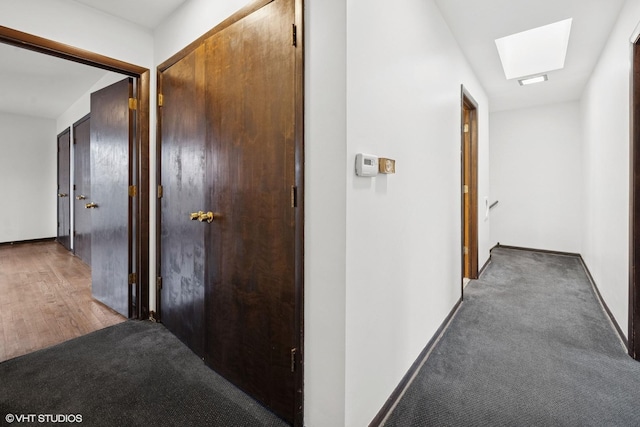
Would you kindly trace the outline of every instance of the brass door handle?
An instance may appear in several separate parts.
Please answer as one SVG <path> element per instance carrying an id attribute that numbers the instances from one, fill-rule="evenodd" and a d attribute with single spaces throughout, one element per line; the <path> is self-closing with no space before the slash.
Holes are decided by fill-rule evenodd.
<path id="1" fill-rule="evenodd" d="M 216 215 L 212 212 L 207 212 L 199 211 L 190 214 L 190 220 L 197 220 L 201 222 L 205 222 L 210 223 L 215 219 Z"/>
<path id="2" fill-rule="evenodd" d="M 68 196 L 68 194 L 64 193 L 58 193 L 58 197 L 63 198 Z"/>
<path id="3" fill-rule="evenodd" d="M 76 196 L 76 199 L 79 200 L 85 200 L 86 198 L 86 196 L 82 195 Z"/>
<path id="4" fill-rule="evenodd" d="M 96 208 L 99 206 L 95 203 L 92 202 L 90 203 L 85 204 L 85 208 L 88 209 Z"/>
<path id="5" fill-rule="evenodd" d="M 204 222 L 211 223 L 215 218 L 215 214 L 212 212 L 211 211 L 204 213 L 202 212 L 198 219 L 200 222 Z"/>

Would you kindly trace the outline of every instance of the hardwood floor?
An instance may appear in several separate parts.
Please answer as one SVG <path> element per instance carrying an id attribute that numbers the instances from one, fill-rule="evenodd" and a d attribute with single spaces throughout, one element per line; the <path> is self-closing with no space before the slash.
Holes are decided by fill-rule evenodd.
<path id="1" fill-rule="evenodd" d="M 56 242 L 40 242 L 9 245 L 0 245 L 0 362 L 43 348 L 125 321 L 124 317 L 93 299 L 91 295 L 91 271 L 88 266 Z"/>

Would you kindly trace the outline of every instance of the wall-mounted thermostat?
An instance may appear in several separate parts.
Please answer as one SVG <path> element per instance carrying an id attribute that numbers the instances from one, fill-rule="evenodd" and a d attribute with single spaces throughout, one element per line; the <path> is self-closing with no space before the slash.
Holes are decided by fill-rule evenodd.
<path id="1" fill-rule="evenodd" d="M 369 177 L 376 176 L 378 172 L 378 157 L 373 155 L 360 153 L 356 155 L 356 164 L 355 166 L 357 176 Z"/>

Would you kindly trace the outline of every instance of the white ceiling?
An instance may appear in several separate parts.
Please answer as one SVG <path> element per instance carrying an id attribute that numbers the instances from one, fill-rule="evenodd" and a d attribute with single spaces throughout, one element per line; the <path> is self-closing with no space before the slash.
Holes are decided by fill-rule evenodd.
<path id="1" fill-rule="evenodd" d="M 0 43 L 0 95 L 0 111 L 16 114 L 54 119 L 58 117 L 108 72 L 106 71 L 9 45 Z"/>
<path id="2" fill-rule="evenodd" d="M 124 19 L 142 26 L 148 29 L 154 29 L 158 25 L 181 5 L 187 0 L 71 0 L 77 3 L 83 4 L 111 15 Z"/>
<path id="3" fill-rule="evenodd" d="M 579 99 L 617 17 L 624 0 L 435 0 L 465 55 L 489 96 L 490 111 L 498 111 Z M 0 110 L 45 117 L 57 117 L 69 107 L 73 101 L 88 90 L 105 72 L 97 69 L 0 44 Z M 495 43 L 495 39 L 562 20 L 573 18 L 565 69 L 549 72 L 549 81 L 529 86 L 520 86 L 516 80 L 506 81 Z M 127 20 L 152 30 L 179 7 L 186 0 L 68 0 Z"/>
<path id="4" fill-rule="evenodd" d="M 488 95 L 491 112 L 579 99 L 618 16 L 624 0 L 435 0 L 457 41 Z M 495 43 L 495 39 L 569 18 L 573 18 L 571 32 L 564 69 L 548 73 L 549 81 L 527 86 L 520 86 L 516 80 L 506 81 Z"/>

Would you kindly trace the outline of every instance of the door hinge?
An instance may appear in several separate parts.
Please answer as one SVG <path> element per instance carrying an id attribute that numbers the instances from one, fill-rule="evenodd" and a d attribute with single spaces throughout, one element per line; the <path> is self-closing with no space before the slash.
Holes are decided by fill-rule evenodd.
<path id="1" fill-rule="evenodd" d="M 129 109 L 132 110 L 137 110 L 137 99 L 133 98 L 129 98 Z"/>
<path id="2" fill-rule="evenodd" d="M 463 188 L 463 190 L 464 194 L 468 194 L 469 193 L 469 189 L 468 185 L 464 185 Z"/>
<path id="3" fill-rule="evenodd" d="M 77 138 L 74 137 L 73 144 L 76 145 L 77 143 Z"/>
<path id="4" fill-rule="evenodd" d="M 162 288 L 162 277 L 158 276 L 156 280 L 156 286 L 158 291 L 160 291 Z"/>
<path id="5" fill-rule="evenodd" d="M 161 199 L 163 196 L 163 187 L 162 185 L 158 185 L 157 194 L 158 199 Z"/>
<path id="6" fill-rule="evenodd" d="M 76 190 L 76 186 L 74 183 L 73 188 L 74 192 Z"/>
<path id="7" fill-rule="evenodd" d="M 463 247 L 463 253 L 464 255 L 468 255 L 468 247 L 464 246 L 466 247 Z"/>
<path id="8" fill-rule="evenodd" d="M 291 206 L 292 208 L 296 208 L 298 203 L 297 191 L 297 187 L 295 186 L 291 186 Z"/>
<path id="9" fill-rule="evenodd" d="M 134 185 L 132 185 L 128 187 L 128 195 L 131 197 L 135 197 L 137 194 L 137 187 Z"/>
<path id="10" fill-rule="evenodd" d="M 295 47 L 297 47 L 297 26 L 294 24 L 292 24 L 292 45 Z"/>
<path id="11" fill-rule="evenodd" d="M 128 276 L 128 283 L 129 285 L 136 284 L 137 282 L 137 274 L 135 273 L 130 273 Z"/>
<path id="12" fill-rule="evenodd" d="M 76 237 L 76 232 L 74 229 L 73 236 Z"/>
<path id="13" fill-rule="evenodd" d="M 158 105 L 159 107 L 163 107 L 164 105 L 163 98 L 163 94 L 158 94 Z"/>
<path id="14" fill-rule="evenodd" d="M 291 367 L 291 372 L 295 372 L 296 366 L 296 360 L 297 348 L 292 348 L 291 351 L 291 364 L 290 369 Z"/>
<path id="15" fill-rule="evenodd" d="M 468 133 L 469 131 L 469 125 L 470 124 L 466 123 L 464 125 L 464 133 Z"/>

